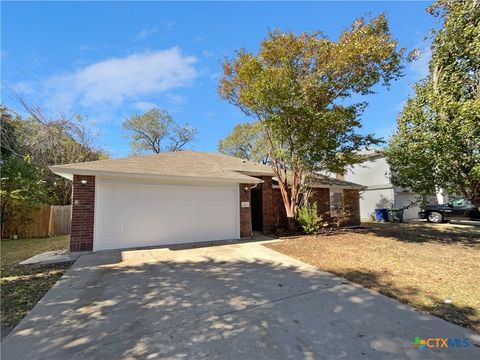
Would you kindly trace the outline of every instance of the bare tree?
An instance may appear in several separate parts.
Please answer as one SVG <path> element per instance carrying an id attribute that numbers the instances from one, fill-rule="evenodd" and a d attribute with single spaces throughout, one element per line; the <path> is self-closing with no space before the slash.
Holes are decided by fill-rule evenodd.
<path id="1" fill-rule="evenodd" d="M 31 106 L 18 95 L 18 100 L 28 114 L 26 119 L 19 118 L 16 123 L 17 129 L 17 139 L 21 144 L 21 156 L 28 155 L 35 165 L 46 170 L 48 166 L 61 164 L 91 161 L 107 158 L 108 154 L 94 145 L 94 137 L 85 125 L 86 119 L 80 115 L 76 115 L 69 117 L 62 113 L 54 117 L 49 117 L 38 107 Z M 69 181 L 59 177 L 49 171 L 45 171 L 45 180 L 49 185 L 56 198 L 54 201 L 58 204 L 69 204 L 71 200 L 71 185 Z"/>
<path id="2" fill-rule="evenodd" d="M 196 129 L 186 125 L 181 126 L 175 123 L 172 117 L 166 110 L 158 109 L 152 109 L 141 115 L 134 115 L 127 119 L 123 123 L 123 128 L 131 133 L 130 135 L 132 152 L 136 154 L 147 152 L 158 153 L 168 151 L 179 151 L 183 149 L 185 145 L 193 141 L 197 133 Z"/>

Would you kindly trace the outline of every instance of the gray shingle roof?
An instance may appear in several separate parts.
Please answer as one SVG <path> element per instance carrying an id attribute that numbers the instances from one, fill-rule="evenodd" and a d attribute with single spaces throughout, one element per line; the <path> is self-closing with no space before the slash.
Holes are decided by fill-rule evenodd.
<path id="1" fill-rule="evenodd" d="M 366 187 L 362 185 L 343 180 L 341 180 L 334 178 L 322 175 L 316 175 L 314 180 L 313 181 L 313 185 L 316 186 L 320 186 L 324 185 L 351 188 L 361 189 L 365 189 Z"/>
<path id="2" fill-rule="evenodd" d="M 354 189 L 360 189 L 358 190 L 366 189 L 367 187 L 356 183 L 348 182 L 350 181 L 341 180 L 323 175 L 319 174 L 315 174 L 310 181 L 312 187 L 338 187 Z M 276 177 L 272 180 L 278 181 Z M 287 182 L 290 184 L 290 177 Z"/>
<path id="3" fill-rule="evenodd" d="M 103 160 L 54 166 L 49 167 L 54 173 L 71 178 L 73 174 L 84 175 L 107 174 L 146 175 L 172 177 L 213 178 L 218 179 L 243 181 L 247 183 L 257 183 L 261 180 L 248 175 L 273 175 L 272 169 L 268 166 L 238 158 L 220 154 L 189 151 L 181 151 L 114 159 Z"/>
<path id="4" fill-rule="evenodd" d="M 74 174 L 80 175 L 145 176 L 180 178 L 200 178 L 237 181 L 244 183 L 260 183 L 260 179 L 253 177 L 261 175 L 274 176 L 273 171 L 270 166 L 264 165 L 239 158 L 216 153 L 185 151 L 165 153 L 95 161 L 52 166 L 50 168 L 54 173 L 71 179 Z M 334 186 L 351 188 L 364 189 L 361 185 L 317 174 L 313 183 L 314 187 Z"/>

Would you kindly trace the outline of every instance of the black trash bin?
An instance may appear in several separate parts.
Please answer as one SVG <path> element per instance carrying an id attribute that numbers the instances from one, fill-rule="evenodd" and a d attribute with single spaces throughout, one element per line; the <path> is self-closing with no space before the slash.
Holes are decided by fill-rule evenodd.
<path id="1" fill-rule="evenodd" d="M 389 212 L 389 218 L 390 222 L 395 223 L 393 222 L 403 223 L 403 217 L 404 209 L 390 209 Z"/>

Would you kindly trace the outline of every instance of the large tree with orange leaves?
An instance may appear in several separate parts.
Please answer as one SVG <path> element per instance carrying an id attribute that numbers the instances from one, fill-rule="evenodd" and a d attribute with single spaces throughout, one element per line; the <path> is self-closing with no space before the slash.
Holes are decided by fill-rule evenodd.
<path id="1" fill-rule="evenodd" d="M 319 32 L 295 34 L 272 31 L 261 44 L 257 55 L 242 48 L 232 59 L 226 59 L 223 65 L 223 74 L 218 89 L 220 96 L 260 123 L 268 145 L 268 151 L 274 172 L 278 180 L 289 223 L 290 230 L 295 227 L 295 220 L 302 193 L 302 186 L 306 184 L 308 175 L 315 171 L 343 172 L 348 166 L 359 160 L 355 154 L 358 149 L 378 142 L 372 134 L 362 135 L 358 131 L 361 125 L 360 117 L 367 104 L 353 101 L 352 96 L 371 94 L 374 86 L 380 83 L 386 85 L 401 76 L 403 50 L 398 48 L 397 43 L 391 36 L 385 16 L 381 15 L 368 21 L 362 18 L 358 19 L 334 41 Z"/>

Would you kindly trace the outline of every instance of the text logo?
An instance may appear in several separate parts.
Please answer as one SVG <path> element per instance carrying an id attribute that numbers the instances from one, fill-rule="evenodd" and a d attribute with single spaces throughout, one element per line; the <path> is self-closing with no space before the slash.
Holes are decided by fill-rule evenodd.
<path id="1" fill-rule="evenodd" d="M 469 340 L 464 338 L 465 339 L 455 338 L 429 338 L 423 339 L 419 337 L 415 337 L 413 342 L 413 346 L 422 351 L 425 348 L 464 348 L 469 346 Z"/>

